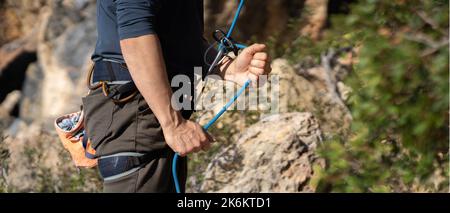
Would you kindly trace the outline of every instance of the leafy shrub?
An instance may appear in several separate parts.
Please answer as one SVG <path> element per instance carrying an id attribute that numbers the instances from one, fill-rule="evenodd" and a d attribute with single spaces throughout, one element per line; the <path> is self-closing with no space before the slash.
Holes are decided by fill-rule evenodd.
<path id="1" fill-rule="evenodd" d="M 352 6 L 351 13 L 345 16 L 331 17 L 332 27 L 322 43 L 333 43 L 332 40 L 342 40 L 355 46 L 359 61 L 354 68 L 354 72 L 345 82 L 355 90 L 349 102 L 353 117 L 352 136 L 345 141 L 338 139 L 326 143 L 321 149 L 321 155 L 328 161 L 328 167 L 323 171 L 319 171 L 318 191 L 369 192 L 416 191 L 448 191 L 448 167 L 449 133 L 448 129 L 449 107 L 449 61 L 448 38 L 449 20 L 448 1 L 443 0 L 435 1 L 404 0 L 389 1 L 362 0 Z"/>

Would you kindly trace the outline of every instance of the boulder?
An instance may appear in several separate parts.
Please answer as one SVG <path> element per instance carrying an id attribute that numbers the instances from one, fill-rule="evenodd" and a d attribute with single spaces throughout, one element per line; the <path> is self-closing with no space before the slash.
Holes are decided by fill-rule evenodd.
<path id="1" fill-rule="evenodd" d="M 309 181 L 313 175 L 313 165 L 316 163 L 323 165 L 317 157 L 314 152 L 321 141 L 321 133 L 318 122 L 311 113 L 305 113 L 295 112 L 291 113 L 276 114 L 266 117 L 242 132 L 237 141 L 224 149 L 213 157 L 206 170 L 203 183 L 200 190 L 203 192 L 239 192 L 245 193 L 258 192 L 314 192 L 314 186 L 310 185 Z"/>
<path id="2" fill-rule="evenodd" d="M 344 72 L 337 64 L 331 68 L 324 62 L 321 64 L 314 64 L 309 67 L 305 68 L 298 64 L 294 66 L 284 59 L 275 59 L 272 64 L 272 75 L 279 76 L 279 85 L 280 91 L 279 106 L 280 112 L 305 111 L 313 113 L 321 123 L 321 128 L 325 136 L 332 135 L 341 135 L 345 136 L 349 130 L 352 118 L 350 112 L 347 107 L 345 101 L 348 97 L 351 91 L 342 81 L 343 77 L 339 78 L 337 73 Z"/>

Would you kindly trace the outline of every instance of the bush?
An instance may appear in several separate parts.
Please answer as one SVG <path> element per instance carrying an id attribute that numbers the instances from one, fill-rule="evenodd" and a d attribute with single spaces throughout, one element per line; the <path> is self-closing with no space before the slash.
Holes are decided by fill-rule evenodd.
<path id="1" fill-rule="evenodd" d="M 448 167 L 449 133 L 448 128 L 449 108 L 449 63 L 448 36 L 449 22 L 448 1 L 443 0 L 435 1 L 402 1 L 387 1 L 363 0 L 353 5 L 350 14 L 331 18 L 332 27 L 320 43 L 333 43 L 332 41 L 341 40 L 354 46 L 359 60 L 346 83 L 355 90 L 350 100 L 350 106 L 353 118 L 352 135 L 346 140 L 337 139 L 325 143 L 320 153 L 328 162 L 327 169 L 318 172 L 318 191 L 357 192 L 428 191 L 448 191 Z"/>

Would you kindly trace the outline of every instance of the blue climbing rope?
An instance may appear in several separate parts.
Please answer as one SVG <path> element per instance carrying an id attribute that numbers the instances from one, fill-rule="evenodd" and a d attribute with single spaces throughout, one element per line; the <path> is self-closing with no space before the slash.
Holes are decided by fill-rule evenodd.
<path id="1" fill-rule="evenodd" d="M 173 179 L 175 186 L 176 191 L 177 193 L 181 193 L 181 192 L 178 179 L 177 172 L 177 162 L 179 155 L 180 154 L 176 153 L 173 158 L 172 161 L 172 173 Z"/>
<path id="2" fill-rule="evenodd" d="M 243 85 L 229 102 L 212 118 L 203 128 L 205 131 L 209 129 L 209 127 L 213 125 L 221 116 L 221 115 L 225 113 L 226 111 L 238 98 L 246 89 L 250 84 L 252 82 L 249 80 L 247 80 L 244 85 Z"/>
<path id="3" fill-rule="evenodd" d="M 251 80 L 247 80 L 244 84 L 238 91 L 231 100 L 229 100 L 225 106 L 202 128 L 206 131 L 226 112 L 226 111 L 238 98 L 246 89 L 251 84 Z M 172 162 L 172 174 L 175 187 L 177 193 L 181 193 L 180 185 L 177 174 L 177 162 L 179 157 L 179 153 L 175 153 Z M 240 14 L 242 8 L 246 0 L 241 0 L 238 7 L 231 25 L 226 35 L 227 39 L 231 38 L 233 32 Z M 224 53 L 223 40 L 219 46 L 219 52 L 215 60 L 211 65 L 211 68 L 217 65 L 219 57 Z M 240 44 L 235 44 L 236 48 L 242 49 L 247 46 Z"/>
<path id="4" fill-rule="evenodd" d="M 235 27 L 240 14 L 242 9 L 245 2 L 245 0 L 241 0 L 239 4 L 236 12 L 231 25 L 229 29 L 226 37 L 229 38 L 230 38 L 233 32 Z"/>

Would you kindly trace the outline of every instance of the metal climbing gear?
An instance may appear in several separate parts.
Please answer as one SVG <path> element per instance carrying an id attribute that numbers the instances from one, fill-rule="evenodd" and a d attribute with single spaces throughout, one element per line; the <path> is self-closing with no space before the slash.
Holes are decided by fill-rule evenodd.
<path id="1" fill-rule="evenodd" d="M 101 87 L 104 95 L 112 100 L 114 103 L 119 104 L 125 103 L 129 101 L 135 97 L 139 93 L 128 71 L 124 73 L 124 70 L 128 70 L 126 64 L 117 62 L 105 61 L 97 61 L 91 68 L 88 73 L 87 81 L 87 85 L 90 90 L 94 90 Z M 104 76 L 94 76 L 95 69 L 105 69 L 108 71 L 108 75 Z M 111 85 L 119 85 L 117 86 L 111 89 Z"/>

